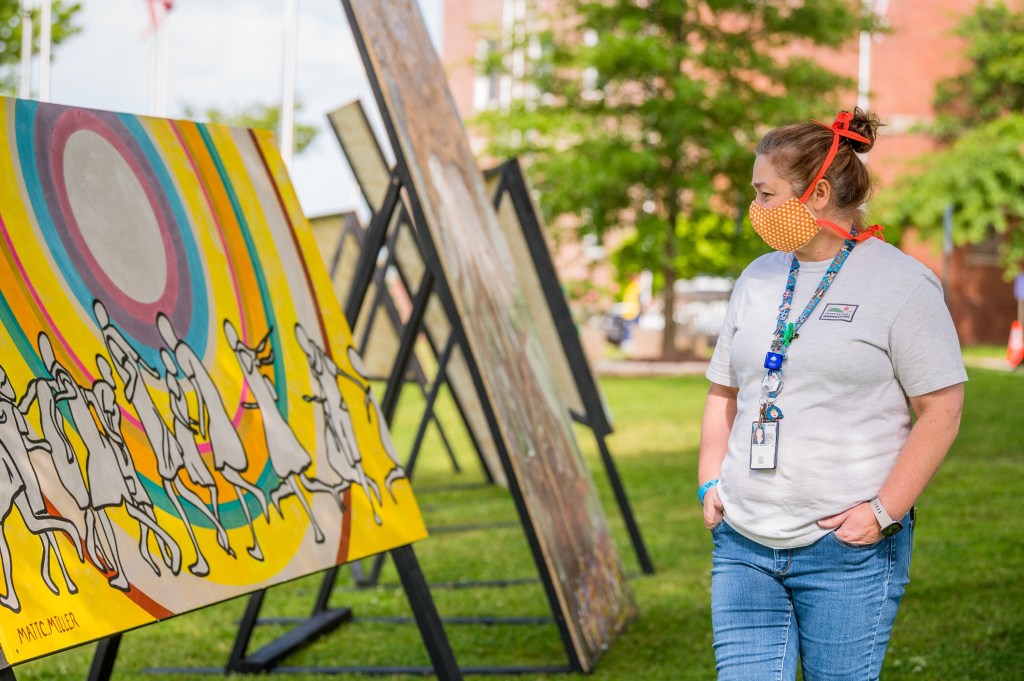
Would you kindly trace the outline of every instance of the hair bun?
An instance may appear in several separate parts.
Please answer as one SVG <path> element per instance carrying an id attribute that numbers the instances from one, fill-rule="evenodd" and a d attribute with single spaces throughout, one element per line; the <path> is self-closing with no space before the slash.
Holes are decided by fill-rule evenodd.
<path id="1" fill-rule="evenodd" d="M 844 141 L 850 145 L 856 153 L 867 153 L 874 145 L 877 135 L 877 129 L 883 125 L 877 115 L 872 112 L 866 112 L 859 107 L 855 107 L 852 118 L 849 124 L 849 130 L 862 136 L 868 140 L 867 144 L 858 140 L 844 137 Z"/>

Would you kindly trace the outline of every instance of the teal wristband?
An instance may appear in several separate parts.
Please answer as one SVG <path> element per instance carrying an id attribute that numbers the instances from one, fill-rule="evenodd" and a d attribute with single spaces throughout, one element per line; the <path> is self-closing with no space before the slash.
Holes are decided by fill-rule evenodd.
<path id="1" fill-rule="evenodd" d="M 719 479 L 713 479 L 705 483 L 699 488 L 698 493 L 698 499 L 700 504 L 703 505 L 704 498 L 706 494 L 711 488 L 715 486 L 719 483 Z"/>

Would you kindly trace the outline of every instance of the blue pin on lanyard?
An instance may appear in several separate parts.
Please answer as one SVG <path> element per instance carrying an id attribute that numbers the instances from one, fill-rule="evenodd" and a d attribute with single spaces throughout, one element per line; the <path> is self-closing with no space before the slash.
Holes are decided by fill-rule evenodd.
<path id="1" fill-rule="evenodd" d="M 767 371 L 762 383 L 762 391 L 760 415 L 762 420 L 776 421 L 782 418 L 781 410 L 773 404 L 782 389 L 781 372 L 788 350 L 793 341 L 799 337 L 799 330 L 818 304 L 836 277 L 856 243 L 856 239 L 847 239 L 833 259 L 803 311 L 794 323 L 788 322 L 800 264 L 794 253 L 785 290 L 779 308 L 779 313 L 770 351 L 766 355 L 764 366 Z"/>

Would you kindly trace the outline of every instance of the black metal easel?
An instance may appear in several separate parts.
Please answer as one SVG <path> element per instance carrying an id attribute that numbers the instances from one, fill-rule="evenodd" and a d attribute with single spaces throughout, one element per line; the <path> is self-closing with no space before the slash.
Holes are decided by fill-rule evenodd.
<path id="1" fill-rule="evenodd" d="M 424 318 L 431 295 L 436 293 L 444 305 L 450 322 L 450 334 L 437 354 L 439 365 L 435 389 L 444 378 L 444 369 L 455 345 L 459 345 L 470 366 L 477 394 L 484 395 L 478 371 L 472 357 L 443 279 L 434 273 L 440 270 L 437 261 L 421 251 L 427 266 L 413 297 L 412 311 L 404 326 L 401 344 L 380 406 L 386 419 L 392 417 L 402 385 L 401 379 L 410 360 L 415 342 L 424 329 Z M 362 301 L 372 281 L 379 251 L 387 242 L 387 226 L 391 224 L 391 213 L 399 209 L 398 198 L 402 189 L 411 194 L 410 185 L 396 168 L 390 190 L 380 212 L 375 215 L 365 237 L 365 250 L 361 253 L 346 307 L 346 315 L 357 319 Z M 571 671 L 580 669 L 565 626 L 557 609 L 553 585 L 540 556 L 540 549 L 529 525 L 521 495 L 512 479 L 513 474 L 506 456 L 502 456 L 513 497 L 516 501 L 523 528 L 529 539 L 554 613 L 554 620 L 563 636 L 572 664 L 566 667 L 473 668 L 474 673 L 538 672 L 543 673 Z M 367 585 L 377 584 L 383 561 L 376 560 L 370 574 L 363 578 L 362 583 Z M 414 454 L 422 442 L 423 431 L 433 405 L 428 402 L 427 410 L 417 432 L 417 443 Z M 410 220 L 399 227 L 412 229 L 421 248 L 424 237 L 415 223 Z M 497 428 L 490 406 L 481 398 L 491 429 Z M 504 621 L 496 618 L 487 618 L 490 623 Z M 545 618 L 537 621 L 546 623 L 552 621 Z"/>
<path id="2" fill-rule="evenodd" d="M 570 409 L 572 418 L 593 432 L 605 470 L 643 573 L 652 575 L 655 570 L 606 439 L 613 430 L 597 385 L 584 352 L 545 240 L 542 225 L 533 203 L 527 181 L 516 158 L 486 173 L 493 182 L 493 203 L 497 210 L 508 199 L 516 214 L 523 238 L 530 250 L 530 255 L 583 407 L 582 413 Z M 394 187 L 395 172 L 387 164 L 383 151 L 373 134 L 362 106 L 356 101 L 348 106 L 358 122 L 358 141 L 349 140 L 334 118 L 329 118 L 365 200 L 375 217 L 383 211 L 389 218 L 395 207 L 390 201 L 400 199 L 382 186 L 382 179 L 387 172 Z M 377 262 L 375 246 L 388 248 L 388 264 L 395 267 L 407 291 L 413 290 L 400 264 L 395 258 L 396 229 L 390 239 L 375 233 L 373 243 L 364 237 L 359 240 L 364 249 L 371 249 L 364 265 L 371 267 Z M 346 311 L 351 321 L 364 305 L 369 286 L 360 281 L 358 275 L 349 290 Z M 377 558 L 368 577 L 355 567 L 357 582 L 366 585 L 376 584 L 383 559 Z M 370 305 L 370 315 L 381 303 L 395 305 L 381 288 L 382 268 L 376 274 L 377 287 L 374 300 Z M 410 468 L 415 462 L 423 439 L 418 437 L 410 452 Z M 436 418 L 429 404 L 419 431 L 425 432 L 428 419 Z M 403 205 L 397 228 L 408 224 L 408 213 Z M 437 341 L 427 332 L 435 358 L 440 359 Z M 463 417 L 463 422 L 468 424 L 455 390 L 450 390 Z M 379 228 L 382 221 L 371 221 L 371 225 Z M 478 455 L 482 456 L 478 445 L 474 442 Z M 443 378 L 443 363 L 439 375 Z M 440 377 L 434 387 L 439 387 Z M 485 463 L 484 470 L 490 476 Z"/>
<path id="3" fill-rule="evenodd" d="M 368 348 L 377 316 L 383 316 L 382 322 L 388 324 L 395 336 L 400 337 L 404 325 L 399 311 L 392 297 L 388 294 L 386 276 L 389 266 L 393 266 L 397 233 L 388 240 L 388 262 L 376 270 L 373 280 L 374 288 L 374 297 L 369 310 L 369 317 L 357 342 L 357 348 Z M 350 241 L 359 248 L 359 254 L 365 250 L 365 234 L 354 215 L 346 214 L 331 262 L 329 273 L 334 282 L 345 243 Z M 439 379 L 431 384 L 419 360 L 414 353 L 410 360 L 409 372 L 405 381 L 416 384 L 425 400 L 432 406 L 438 387 Z M 454 471 L 459 474 L 461 469 L 440 419 L 428 408 L 429 416 L 421 426 L 423 431 L 432 423 L 436 430 Z M 410 475 L 415 461 L 411 457 L 405 468 Z M 368 380 L 383 380 L 387 377 L 367 375 Z M 422 438 L 418 438 L 413 450 L 415 454 Z M 457 403 L 457 395 L 452 397 Z"/>
<path id="4" fill-rule="evenodd" d="M 398 202 L 404 185 L 397 171 L 392 174 L 392 183 L 379 211 L 375 214 L 364 237 L 364 249 L 361 253 L 345 308 L 346 316 L 354 326 L 358 318 L 363 301 L 378 268 L 378 254 L 395 235 L 387 233 L 394 214 L 405 209 Z M 400 345 L 381 403 L 382 416 L 387 420 L 393 417 L 407 367 L 413 356 L 413 349 L 418 338 L 424 330 L 424 319 L 431 296 L 438 293 L 442 301 L 451 301 L 441 279 L 435 276 L 436 265 L 425 259 L 427 266 L 413 296 L 412 311 L 405 323 Z M 447 309 L 451 323 L 449 335 L 439 352 L 434 344 L 438 364 L 438 368 L 425 410 L 416 434 L 416 440 L 408 467 L 413 466 L 422 441 L 426 425 L 432 417 L 433 401 L 445 378 L 444 373 L 453 348 L 458 344 L 466 352 L 466 344 L 459 324 L 451 318 L 451 310 Z M 550 673 L 565 672 L 578 669 L 578 665 L 565 667 L 489 667 L 465 669 L 474 673 Z M 531 624 L 560 623 L 557 615 L 553 618 L 459 618 L 460 623 L 504 623 Z M 383 564 L 382 555 L 375 559 L 369 576 L 354 570 L 358 584 L 366 586 L 377 584 Z M 423 238 L 418 232 L 414 223 L 407 218 L 397 222 L 396 229 L 411 229 L 418 240 Z M 331 589 L 326 573 L 322 588 Z M 567 648 L 571 658 L 574 654 L 567 640 Z M 482 394 L 482 386 L 476 385 L 477 394 Z M 471 355 L 465 354 L 472 367 Z M 526 509 L 520 508 L 521 519 Z M 558 628 L 565 630 L 563 621 Z M 539 548 L 534 547 L 535 555 Z"/>
<path id="5" fill-rule="evenodd" d="M 412 263 L 403 262 L 400 255 L 402 235 L 409 234 L 418 259 L 415 269 L 424 270 L 425 264 L 416 245 L 408 208 L 396 187 L 395 173 L 373 131 L 361 102 L 357 100 L 328 115 L 328 120 L 347 160 L 364 199 L 371 212 L 370 223 L 364 232 L 357 223 L 346 222 L 331 265 L 336 264 L 341 258 L 340 246 L 347 241 L 355 241 L 360 247 L 360 255 L 369 250 L 373 259 L 384 247 L 387 254 L 386 262 L 379 266 L 376 259 L 358 266 L 368 267 L 376 291 L 368 306 L 370 319 L 360 340 L 359 349 L 367 348 L 373 320 L 379 307 L 386 306 L 386 316 L 393 322 L 393 330 L 400 338 L 404 331 L 404 324 L 397 313 L 397 306 L 384 284 L 389 268 L 397 273 L 404 291 L 411 297 L 417 286 L 413 280 L 417 273 L 408 271 Z M 504 482 L 496 480 L 465 409 L 460 392 L 447 378 L 446 373 L 434 379 L 434 386 L 423 393 L 426 398 L 431 390 L 438 391 L 447 383 L 449 394 L 479 460 L 487 483 Z M 363 274 L 356 272 L 346 284 L 344 305 L 348 320 L 355 320 L 367 304 L 368 285 Z M 440 364 L 442 350 L 448 343 L 448 334 L 434 334 L 428 323 L 423 334 L 439 370 L 447 370 L 447 362 Z M 410 449 L 406 470 L 411 475 L 422 441 L 419 437 Z M 440 430 L 440 422 L 431 409 L 426 409 L 423 418 L 434 423 Z M 439 430 L 450 458 L 455 460 L 443 432 Z M 419 363 L 413 354 L 412 372 L 416 372 Z M 373 245 L 368 244 L 366 231 L 372 233 Z M 354 296 L 357 285 L 362 287 Z"/>
<path id="6" fill-rule="evenodd" d="M 486 173 L 490 177 L 498 177 L 493 197 L 495 209 L 499 210 L 503 201 L 508 200 L 515 212 L 535 268 L 584 408 L 584 414 L 572 413 L 573 419 L 593 431 L 604 467 L 642 570 L 646 574 L 653 574 L 655 569 L 637 524 L 624 486 L 606 440 L 612 429 L 598 386 L 590 369 L 545 240 L 542 225 L 531 197 L 528 184 L 518 159 L 513 159 Z"/>

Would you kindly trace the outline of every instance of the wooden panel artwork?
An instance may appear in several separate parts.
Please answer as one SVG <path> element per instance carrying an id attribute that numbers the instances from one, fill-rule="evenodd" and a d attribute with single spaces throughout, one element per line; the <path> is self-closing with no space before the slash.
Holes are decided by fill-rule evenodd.
<path id="1" fill-rule="evenodd" d="M 546 354 L 533 323 L 534 310 L 517 280 L 512 255 L 445 82 L 443 71 L 414 0 L 344 0 L 378 94 L 396 153 L 407 170 L 412 187 L 414 218 L 429 230 L 431 246 L 443 272 L 501 437 L 499 445 L 507 457 L 565 622 L 579 668 L 589 671 L 636 611 L 593 481 L 575 440 L 568 414 L 553 380 Z"/>

